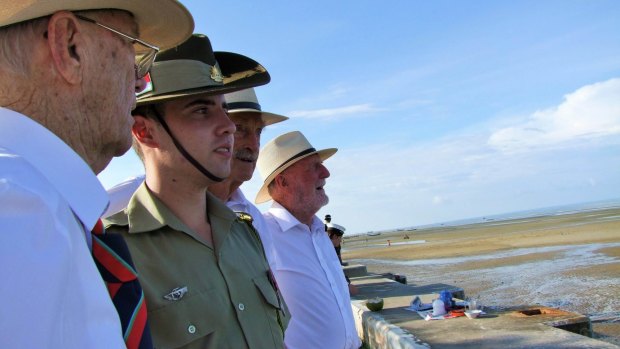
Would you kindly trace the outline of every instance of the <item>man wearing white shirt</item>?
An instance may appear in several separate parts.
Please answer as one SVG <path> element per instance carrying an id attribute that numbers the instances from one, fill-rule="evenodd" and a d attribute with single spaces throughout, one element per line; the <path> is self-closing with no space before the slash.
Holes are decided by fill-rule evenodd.
<path id="1" fill-rule="evenodd" d="M 193 30 L 193 21 L 188 11 L 175 0 L 157 0 L 160 13 L 149 10 L 154 1 L 111 2 L 100 0 L 16 1 L 1 0 L 0 5 L 0 95 L 0 280 L 0 297 L 3 301 L 0 313 L 0 343 L 3 348 L 126 348 L 118 316 L 91 254 L 91 230 L 108 204 L 108 199 L 95 174 L 103 170 L 113 157 L 123 154 L 131 145 L 131 110 L 135 104 L 135 93 L 145 86 L 144 77 L 159 46 L 173 46 L 187 38 Z M 138 52 L 143 59 L 134 60 Z"/>
<path id="2" fill-rule="evenodd" d="M 275 265 L 274 272 L 277 282 L 291 313 L 291 320 L 285 334 L 285 343 L 288 349 L 305 348 L 343 348 L 348 349 L 359 348 L 361 344 L 355 328 L 347 283 L 332 244 L 325 232 L 325 225 L 316 215 L 319 209 L 329 202 L 324 190 L 325 183 L 330 174 L 323 162 L 338 150 L 334 148 L 316 150 L 300 132 L 290 132 L 276 138 L 263 147 L 257 165 L 264 182 L 256 197 L 256 204 L 270 200 L 274 201 L 270 209 L 263 215 L 272 234 L 275 254 Z"/>

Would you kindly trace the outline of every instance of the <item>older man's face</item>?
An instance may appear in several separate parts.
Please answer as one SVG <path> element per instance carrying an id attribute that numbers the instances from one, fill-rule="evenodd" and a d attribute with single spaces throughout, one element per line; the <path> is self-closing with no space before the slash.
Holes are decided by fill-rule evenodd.
<path id="1" fill-rule="evenodd" d="M 330 173 L 324 165 L 318 155 L 315 154 L 301 160 L 285 170 L 281 175 L 284 175 L 288 184 L 286 188 L 287 192 L 293 199 L 293 204 L 298 208 L 305 208 L 315 214 L 322 207 L 326 205 L 329 201 L 328 197 L 324 191 L 325 179 L 329 177 Z"/>
<path id="2" fill-rule="evenodd" d="M 134 68 L 135 62 L 135 53 L 133 44 L 127 39 L 87 21 L 79 21 L 91 40 L 85 50 L 85 58 L 87 69 L 84 80 L 85 84 L 83 100 L 81 104 L 84 124 L 78 126 L 83 130 L 88 130 L 90 135 L 84 137 L 92 148 L 110 156 L 119 156 L 126 152 L 131 145 L 131 126 L 133 122 L 131 111 L 135 104 L 135 93 L 143 84 L 143 80 L 137 80 Z M 106 25 L 133 36 L 138 36 L 136 21 L 129 13 L 122 11 L 105 11 L 101 14 L 94 13 L 85 15 Z"/>
<path id="3" fill-rule="evenodd" d="M 260 137 L 264 127 L 264 124 L 259 113 L 244 112 L 242 113 L 230 113 L 229 117 L 236 127 L 234 138 L 234 151 L 233 160 L 231 166 L 231 170 L 230 179 L 237 182 L 244 182 L 251 179 L 256 166 L 256 162 L 259 154 L 260 144 Z"/>

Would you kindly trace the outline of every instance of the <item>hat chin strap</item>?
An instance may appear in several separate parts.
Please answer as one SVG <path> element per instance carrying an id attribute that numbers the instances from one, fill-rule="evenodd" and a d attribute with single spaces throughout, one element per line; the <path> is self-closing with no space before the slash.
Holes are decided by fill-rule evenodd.
<path id="1" fill-rule="evenodd" d="M 222 182 L 225 178 L 220 177 L 216 176 L 209 171 L 205 168 L 194 158 L 189 154 L 172 133 L 170 129 L 165 121 L 163 117 L 157 110 L 153 104 L 151 109 L 152 109 L 156 117 L 164 129 L 172 140 L 178 151 L 182 154 L 184 158 L 188 161 L 199 171 L 208 178 L 216 182 Z"/>

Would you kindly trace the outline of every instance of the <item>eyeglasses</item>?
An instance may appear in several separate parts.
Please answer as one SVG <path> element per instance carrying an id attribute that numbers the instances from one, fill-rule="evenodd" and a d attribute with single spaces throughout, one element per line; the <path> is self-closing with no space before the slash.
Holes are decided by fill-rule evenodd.
<path id="1" fill-rule="evenodd" d="M 86 17 L 76 14 L 74 14 L 77 18 L 96 25 L 103 28 L 108 30 L 129 40 L 133 44 L 140 44 L 148 49 L 146 53 L 140 55 L 136 55 L 135 69 L 136 71 L 136 78 L 139 79 L 143 78 L 149 71 L 153 63 L 156 56 L 160 49 L 158 47 L 148 43 L 139 39 L 126 34 L 107 26 L 100 23 L 90 18 Z"/>

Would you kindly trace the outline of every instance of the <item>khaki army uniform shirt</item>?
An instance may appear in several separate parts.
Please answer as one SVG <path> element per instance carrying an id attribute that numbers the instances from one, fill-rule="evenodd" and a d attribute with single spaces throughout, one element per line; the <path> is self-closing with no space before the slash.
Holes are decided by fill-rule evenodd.
<path id="1" fill-rule="evenodd" d="M 107 233 L 119 233 L 125 236 L 145 294 L 153 341 L 156 348 L 283 348 L 283 329 L 288 323 L 289 315 L 273 279 L 256 233 L 250 230 L 247 223 L 240 219 L 215 197 L 207 193 L 208 216 L 211 226 L 215 246 L 211 246 L 183 223 L 142 184 L 133 196 L 125 210 L 108 218 L 106 225 Z"/>

